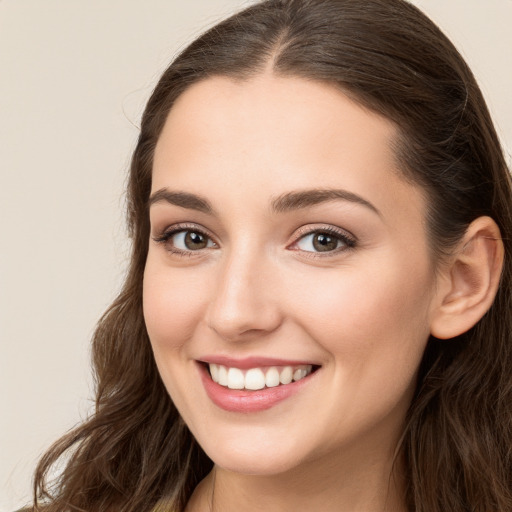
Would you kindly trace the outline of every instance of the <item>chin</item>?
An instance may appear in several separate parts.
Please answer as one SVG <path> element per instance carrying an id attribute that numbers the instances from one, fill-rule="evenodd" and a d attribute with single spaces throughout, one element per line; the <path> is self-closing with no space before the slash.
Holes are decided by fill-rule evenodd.
<path id="1" fill-rule="evenodd" d="M 267 441 L 263 443 L 258 439 L 247 443 L 238 438 L 239 443 L 233 440 L 201 443 L 199 439 L 201 446 L 211 460 L 219 467 L 231 472 L 240 474 L 266 476 L 285 473 L 299 466 L 304 459 L 306 454 L 302 451 L 298 452 L 297 447 L 289 445 L 283 446 L 283 443 L 271 442 Z"/>
<path id="2" fill-rule="evenodd" d="M 300 464 L 300 460 L 290 457 L 273 457 L 269 458 L 262 454 L 258 454 L 226 453 L 214 454 L 213 462 L 218 467 L 230 472 L 244 475 L 261 476 L 270 476 L 285 473 L 295 468 Z"/>

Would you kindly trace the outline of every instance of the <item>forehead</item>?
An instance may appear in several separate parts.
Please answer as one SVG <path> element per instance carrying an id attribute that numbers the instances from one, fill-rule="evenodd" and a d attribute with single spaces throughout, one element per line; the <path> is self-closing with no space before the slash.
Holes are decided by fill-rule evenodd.
<path id="1" fill-rule="evenodd" d="M 350 99 L 337 88 L 331 85 L 294 77 L 284 77 L 266 73 L 245 81 L 237 81 L 224 77 L 214 77 L 195 84 L 185 91 L 176 101 L 169 115 L 160 138 L 160 149 L 164 141 L 167 148 L 177 149 L 185 139 L 205 147 L 216 147 L 218 151 L 226 146 L 230 154 L 241 153 L 247 145 L 260 145 L 262 159 L 270 149 L 274 160 L 279 147 L 293 149 L 299 159 L 307 150 L 319 150 L 326 156 L 338 154 L 349 146 L 366 154 L 369 145 L 391 164 L 394 157 L 390 144 L 397 137 L 397 130 L 394 124 L 385 118 L 367 110 Z M 306 148 L 302 143 L 308 139 L 310 143 Z M 160 152 L 157 145 L 157 158 Z"/>
<path id="2" fill-rule="evenodd" d="M 220 201 L 231 200 L 237 189 L 255 191 L 254 200 L 307 188 L 343 188 L 366 198 L 381 210 L 389 209 L 391 214 L 410 214 L 409 209 L 421 213 L 423 208 L 422 192 L 401 178 L 393 148 L 399 130 L 391 121 L 362 107 L 333 86 L 298 78 L 264 74 L 245 81 L 237 81 L 223 77 L 210 78 L 192 86 L 179 97 L 169 115 L 155 150 L 152 191 L 167 187 L 183 189 L 193 193 L 214 195 Z"/>

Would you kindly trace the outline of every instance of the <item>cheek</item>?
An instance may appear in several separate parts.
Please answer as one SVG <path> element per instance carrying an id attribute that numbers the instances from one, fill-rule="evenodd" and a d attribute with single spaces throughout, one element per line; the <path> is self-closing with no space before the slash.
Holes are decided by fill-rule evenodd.
<path id="1" fill-rule="evenodd" d="M 429 335 L 429 313 L 431 278 L 427 265 L 411 264 L 390 261 L 381 265 L 363 265 L 364 271 L 356 269 L 344 269 L 335 274 L 318 275 L 303 287 L 310 292 L 301 294 L 300 303 L 300 322 L 309 335 L 325 348 L 345 372 L 364 374 L 376 376 L 393 369 L 401 371 L 405 381 L 415 373 Z"/>
<path id="2" fill-rule="evenodd" d="M 197 398 L 198 390 L 187 387 L 187 377 L 191 367 L 190 357 L 187 351 L 187 341 L 193 337 L 196 328 L 201 320 L 203 308 L 205 304 L 205 288 L 200 286 L 200 279 L 195 280 L 193 275 L 187 276 L 187 272 L 172 271 L 166 266 L 160 266 L 149 259 L 144 273 L 143 294 L 143 307 L 144 317 L 156 364 L 164 384 L 175 405 L 185 420 L 190 420 L 190 403 L 194 403 Z M 190 401 L 191 396 L 197 396 Z"/>
<path id="3" fill-rule="evenodd" d="M 144 316 L 149 336 L 155 352 L 159 349 L 178 349 L 191 337 L 202 316 L 207 303 L 206 299 L 205 281 L 199 273 L 171 272 L 168 268 L 160 269 L 149 260 L 145 270 L 143 290 L 143 304 Z"/>
<path id="4" fill-rule="evenodd" d="M 409 405 L 415 387 L 417 371 L 428 337 L 428 309 L 429 297 L 425 291 L 429 280 L 417 274 L 412 281 L 406 273 L 394 271 L 388 267 L 387 273 L 366 267 L 364 273 L 344 272 L 338 279 L 328 278 L 316 280 L 316 293 L 305 293 L 300 307 L 302 327 L 329 354 L 330 362 L 328 366 L 333 385 L 326 390 L 326 400 L 334 405 L 330 415 L 336 419 L 335 425 L 345 425 L 348 430 L 356 434 L 358 429 L 368 428 L 388 418 L 393 428 L 398 428 L 394 422 L 401 421 Z M 329 435 L 336 436 L 336 426 Z"/>

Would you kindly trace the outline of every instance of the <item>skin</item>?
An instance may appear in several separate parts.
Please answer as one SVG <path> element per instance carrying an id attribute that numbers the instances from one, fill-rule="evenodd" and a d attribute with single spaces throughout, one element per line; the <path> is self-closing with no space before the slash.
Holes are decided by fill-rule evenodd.
<path id="1" fill-rule="evenodd" d="M 165 386 L 196 439 L 215 464 L 215 470 L 196 490 L 186 510 L 209 510 L 213 496 L 213 509 L 227 512 L 261 510 L 404 511 L 399 458 L 392 476 L 392 460 L 415 385 L 418 366 L 428 339 L 443 285 L 431 262 L 425 230 L 425 201 L 420 189 L 402 180 L 390 145 L 398 132 L 391 122 L 360 107 L 334 87 L 297 78 L 285 78 L 266 73 L 241 83 L 225 78 L 211 78 L 189 88 L 174 104 L 155 150 L 152 193 L 164 189 L 194 194 L 209 201 L 214 213 L 176 205 L 160 199 L 150 207 L 151 237 L 144 279 L 144 314 L 157 365 Z M 196 361 L 211 353 L 237 358 L 259 356 L 308 361 L 320 367 L 299 392 L 265 411 L 244 414 L 222 410 L 209 400 L 199 376 Z M 287 193 L 312 189 L 349 191 L 371 205 L 338 198 L 283 212 L 270 209 L 271 202 Z M 340 241 L 336 250 L 317 253 L 306 234 L 328 228 L 349 232 L 356 241 L 352 248 Z M 182 241 L 177 235 L 165 242 L 153 240 L 173 227 L 203 232 L 211 241 L 206 248 L 175 254 Z"/>

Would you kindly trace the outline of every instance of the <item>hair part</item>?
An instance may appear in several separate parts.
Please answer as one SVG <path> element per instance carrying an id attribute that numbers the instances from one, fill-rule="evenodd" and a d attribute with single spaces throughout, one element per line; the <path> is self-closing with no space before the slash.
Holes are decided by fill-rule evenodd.
<path id="1" fill-rule="evenodd" d="M 122 512 L 150 512 L 163 497 L 176 511 L 182 511 L 196 484 L 212 469 L 212 464 L 188 431 L 160 380 L 144 323 L 142 307 L 142 283 L 149 238 L 148 204 L 154 149 L 173 104 L 189 86 L 216 75 L 244 81 L 269 69 L 275 74 L 332 84 L 359 104 L 393 121 L 401 133 L 395 144 L 398 167 L 404 179 L 423 188 L 427 201 L 427 227 L 432 255 L 437 262 L 448 254 L 475 218 L 486 214 L 496 221 L 502 233 L 506 256 L 501 284 L 492 308 L 474 328 L 455 339 L 442 341 L 430 338 L 420 369 L 417 387 L 403 435 L 400 453 L 407 473 L 407 504 L 412 512 L 512 511 L 512 315 L 512 243 L 511 180 L 486 104 L 473 76 L 460 54 L 438 28 L 416 8 L 404 0 L 270 0 L 252 6 L 210 29 L 182 52 L 164 73 L 147 104 L 131 165 L 127 198 L 127 219 L 133 247 L 129 271 L 121 294 L 99 322 L 93 341 L 93 362 L 97 385 L 95 414 L 52 447 L 38 465 L 34 487 L 34 511 L 40 498 L 48 512 L 118 510 Z M 72 453 L 52 495 L 45 476 L 63 454 Z"/>

